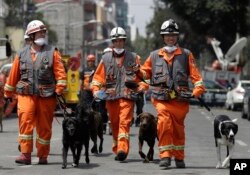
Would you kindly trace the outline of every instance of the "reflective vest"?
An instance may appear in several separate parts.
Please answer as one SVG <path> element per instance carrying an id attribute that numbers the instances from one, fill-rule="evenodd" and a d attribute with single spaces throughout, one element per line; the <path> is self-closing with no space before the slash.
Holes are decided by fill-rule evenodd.
<path id="1" fill-rule="evenodd" d="M 151 53 L 150 58 L 151 56 L 152 66 L 152 74 L 151 83 L 153 86 L 152 93 L 152 97 L 159 100 L 168 100 L 176 98 L 182 99 L 178 95 L 179 92 L 188 90 L 188 84 L 189 68 L 188 59 L 187 55 L 191 52 L 189 50 L 181 48 L 182 52 L 182 54 L 174 56 L 172 65 L 169 65 L 165 59 L 158 54 L 160 50 L 156 50 Z"/>
<path id="2" fill-rule="evenodd" d="M 105 88 L 106 86 L 106 92 L 114 92 L 112 93 L 108 93 L 108 98 L 107 96 L 106 100 L 109 100 L 121 98 L 133 99 L 133 97 L 131 97 L 133 91 L 125 86 L 125 82 L 136 83 L 135 78 L 136 80 L 136 76 L 132 68 L 135 64 L 136 66 L 136 54 L 131 52 L 126 51 L 125 54 L 123 62 L 121 67 L 118 67 L 114 57 L 113 56 L 112 52 L 108 52 L 103 55 L 103 57 L 102 57 L 106 72 L 106 83 Z"/>
<path id="3" fill-rule="evenodd" d="M 18 94 L 29 95 L 37 95 L 43 97 L 48 97 L 54 95 L 55 89 L 55 79 L 53 71 L 53 58 L 54 48 L 48 45 L 44 45 L 44 46 L 41 51 L 36 53 L 36 59 L 34 62 L 32 59 L 30 51 L 30 46 L 27 46 L 20 50 L 18 54 L 20 61 L 20 71 L 21 77 L 16 86 L 16 91 Z"/>

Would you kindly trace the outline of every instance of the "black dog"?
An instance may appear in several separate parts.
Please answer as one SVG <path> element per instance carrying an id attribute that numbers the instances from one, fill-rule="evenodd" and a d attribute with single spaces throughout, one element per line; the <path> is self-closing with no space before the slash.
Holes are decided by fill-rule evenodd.
<path id="1" fill-rule="evenodd" d="M 89 117 L 90 113 L 79 106 L 77 108 L 76 117 L 66 117 L 63 121 L 63 126 L 62 124 L 63 130 L 63 161 L 62 168 L 66 168 L 67 166 L 67 159 L 68 149 L 70 148 L 72 152 L 73 158 L 73 162 L 72 166 L 76 167 L 80 164 L 79 163 L 83 144 L 85 147 L 85 161 L 88 165 L 89 161 L 89 151 L 88 153 L 89 145 L 89 138 L 90 140 L 89 131 Z"/>
<path id="2" fill-rule="evenodd" d="M 90 137 L 93 142 L 93 147 L 91 148 L 91 152 L 97 154 L 98 154 L 97 143 L 97 136 L 98 136 L 100 140 L 99 149 L 99 153 L 101 153 L 103 149 L 103 120 L 101 114 L 98 112 L 91 110 L 90 112 L 89 119 L 90 133 Z"/>
<path id="3" fill-rule="evenodd" d="M 143 158 L 145 163 L 150 162 L 148 161 L 153 161 L 154 150 L 155 140 L 157 137 L 157 122 L 154 116 L 150 113 L 145 112 L 143 113 L 142 113 L 138 116 L 140 120 L 139 137 L 139 153 L 141 157 L 142 158 Z M 149 150 L 146 157 L 142 150 L 144 140 L 145 141 L 146 141 L 149 147 Z"/>
<path id="4" fill-rule="evenodd" d="M 214 131 L 215 143 L 217 150 L 217 156 L 218 162 L 216 166 L 216 168 L 227 168 L 229 165 L 229 161 L 232 155 L 235 143 L 235 136 L 237 133 L 238 129 L 238 125 L 235 123 L 237 119 L 231 120 L 228 116 L 224 115 L 219 115 L 215 117 L 214 122 Z M 221 164 L 221 145 L 226 145 L 227 149 L 227 156 Z"/>

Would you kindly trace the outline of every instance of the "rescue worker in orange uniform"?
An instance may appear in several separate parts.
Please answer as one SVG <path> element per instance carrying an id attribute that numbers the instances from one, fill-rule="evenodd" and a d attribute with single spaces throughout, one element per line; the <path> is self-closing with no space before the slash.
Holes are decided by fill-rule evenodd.
<path id="1" fill-rule="evenodd" d="M 0 125 L 1 129 L 0 132 L 3 132 L 3 126 L 2 122 L 4 115 L 4 108 L 5 104 L 4 93 L 4 86 L 6 78 L 6 70 L 3 70 L 3 72 L 1 72 L 0 77 Z"/>
<path id="2" fill-rule="evenodd" d="M 139 90 L 136 82 L 139 81 L 133 71 L 133 66 L 139 64 L 139 56 L 136 54 L 131 52 L 124 49 L 125 41 L 127 37 L 124 29 L 120 27 L 116 27 L 111 30 L 110 37 L 112 41 L 113 47 L 112 52 L 108 52 L 103 55 L 94 75 L 92 83 L 92 87 L 93 93 L 95 98 L 99 98 L 100 90 L 104 88 L 107 95 L 106 100 L 106 105 L 111 123 L 113 140 L 112 150 L 116 155 L 115 160 L 122 161 L 126 159 L 129 152 L 129 139 L 130 125 L 133 117 L 134 107 L 134 101 L 132 95 L 133 91 Z"/>
<path id="3" fill-rule="evenodd" d="M 105 106 L 105 102 L 104 100 L 96 101 L 95 100 L 93 96 L 92 91 L 90 87 L 91 82 L 96 69 L 95 63 L 96 59 L 95 55 L 91 54 L 90 53 L 87 57 L 87 67 L 84 68 L 83 71 L 81 71 L 80 77 L 82 81 L 82 83 L 81 88 L 82 86 L 81 93 L 81 100 L 85 100 L 87 105 L 94 110 L 101 113 L 104 125 L 103 126 L 103 130 L 105 133 L 106 124 L 108 119 L 107 112 Z"/>
<path id="4" fill-rule="evenodd" d="M 94 73 L 96 69 L 95 62 L 96 58 L 95 55 L 91 54 L 90 53 L 87 57 L 87 66 L 83 68 L 82 69 L 80 74 L 81 84 L 81 94 L 86 101 L 87 101 L 87 106 L 88 104 L 91 109 L 94 105 L 94 99 L 90 86 L 90 84 L 92 80 Z"/>
<path id="5" fill-rule="evenodd" d="M 5 102 L 5 110 L 2 112 L 4 112 L 3 115 L 5 117 L 9 117 L 15 107 L 16 107 L 17 103 L 17 98 L 16 94 L 13 94 L 11 99 L 9 101 Z M 9 73 L 9 69 L 8 71 L 7 69 L 3 71 L 0 76 L 0 85 L 1 83 L 3 90 L 4 88 L 4 86 L 7 80 Z"/>
<path id="6" fill-rule="evenodd" d="M 189 103 L 186 97 L 199 97 L 205 90 L 202 78 L 196 64 L 192 53 L 187 49 L 179 47 L 177 44 L 179 33 L 179 29 L 177 24 L 173 19 L 169 19 L 162 24 L 160 33 L 165 44 L 163 47 L 150 53 L 150 55 L 140 69 L 134 66 L 134 70 L 140 78 L 141 77 L 145 80 L 150 79 L 150 83 L 152 86 L 152 96 L 151 100 L 156 109 L 158 118 L 157 131 L 159 141 L 158 146 L 159 147 L 160 167 L 169 167 L 171 164 L 171 158 L 175 157 L 175 163 L 177 168 L 185 168 L 184 155 L 185 140 L 184 121 L 186 116 L 189 111 Z M 194 85 L 193 91 L 188 96 L 188 79 L 189 77 Z"/>
<path id="7" fill-rule="evenodd" d="M 66 74 L 61 59 L 60 53 L 53 47 L 46 44 L 45 36 L 46 36 L 47 29 L 43 22 L 38 20 L 32 20 L 27 26 L 27 34 L 32 42 L 20 50 L 16 56 L 14 61 L 7 81 L 4 88 L 5 92 L 5 97 L 10 98 L 15 93 L 17 94 L 18 102 L 17 106 L 19 111 L 17 111 L 19 122 L 19 141 L 21 149 L 21 155 L 16 158 L 15 162 L 21 164 L 31 164 L 31 154 L 33 150 L 33 131 L 36 127 L 36 140 L 37 156 L 39 160 L 38 164 L 48 164 L 47 158 L 50 151 L 50 141 L 52 134 L 52 125 L 55 107 L 56 107 L 56 95 L 61 95 L 66 85 Z"/>

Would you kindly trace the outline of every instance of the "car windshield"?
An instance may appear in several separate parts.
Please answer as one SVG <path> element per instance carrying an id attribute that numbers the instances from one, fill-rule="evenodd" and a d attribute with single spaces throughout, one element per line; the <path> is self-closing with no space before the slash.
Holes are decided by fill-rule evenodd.
<path id="1" fill-rule="evenodd" d="M 224 87 L 212 81 L 208 80 L 203 80 L 203 82 L 205 86 L 206 89 L 226 89 Z M 193 83 L 192 85 L 191 81 L 189 81 L 189 88 L 192 89 L 194 88 Z"/>
<path id="2" fill-rule="evenodd" d="M 211 81 L 205 80 L 204 79 L 205 88 L 208 89 L 225 89 L 223 88 L 219 85 Z"/>
<path id="3" fill-rule="evenodd" d="M 245 89 L 246 88 L 250 88 L 250 83 L 242 83 L 242 87 Z"/>

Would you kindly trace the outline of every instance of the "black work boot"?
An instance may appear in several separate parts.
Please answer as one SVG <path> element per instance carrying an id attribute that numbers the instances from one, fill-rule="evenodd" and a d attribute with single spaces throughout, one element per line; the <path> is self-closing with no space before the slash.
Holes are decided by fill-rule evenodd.
<path id="1" fill-rule="evenodd" d="M 167 157 L 163 158 L 160 160 L 159 166 L 162 167 L 169 167 L 171 164 L 171 158 Z"/>
<path id="2" fill-rule="evenodd" d="M 185 168 L 185 164 L 184 160 L 181 160 L 175 159 L 175 163 L 177 168 Z"/>
<path id="3" fill-rule="evenodd" d="M 122 161 L 124 161 L 126 159 L 127 155 L 124 151 L 118 151 L 117 156 L 117 160 Z"/>

